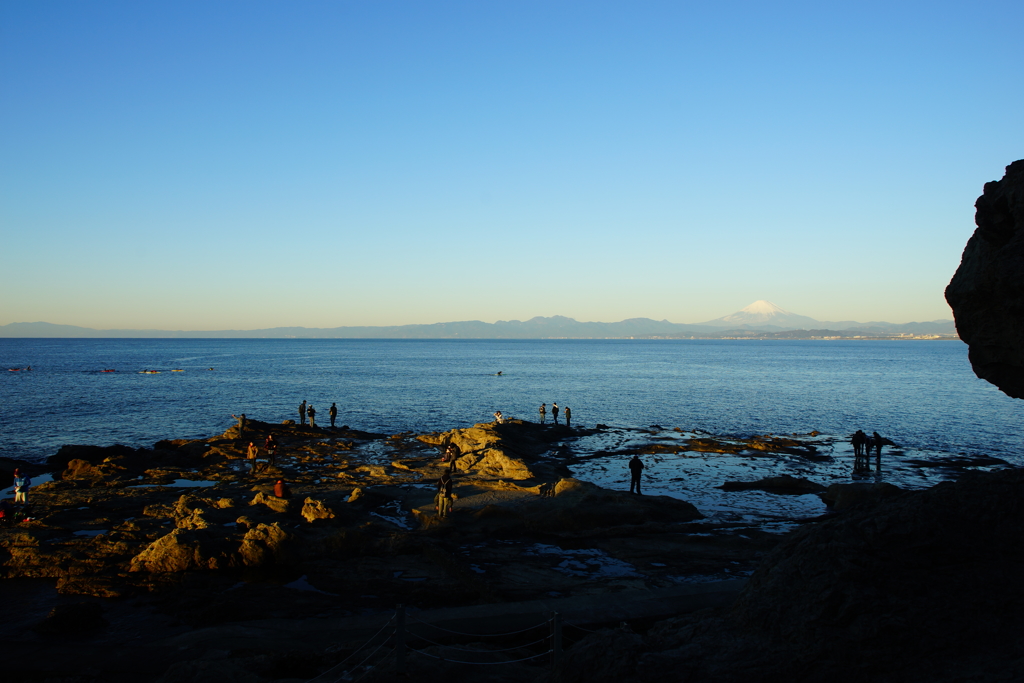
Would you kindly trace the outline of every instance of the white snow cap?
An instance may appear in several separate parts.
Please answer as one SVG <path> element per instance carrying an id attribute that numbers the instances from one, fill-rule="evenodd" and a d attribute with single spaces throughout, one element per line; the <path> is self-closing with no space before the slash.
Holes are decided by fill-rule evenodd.
<path id="1" fill-rule="evenodd" d="M 770 316 L 779 315 L 788 315 L 789 312 L 769 301 L 765 300 L 758 300 L 742 309 L 741 312 L 755 314 Z"/>

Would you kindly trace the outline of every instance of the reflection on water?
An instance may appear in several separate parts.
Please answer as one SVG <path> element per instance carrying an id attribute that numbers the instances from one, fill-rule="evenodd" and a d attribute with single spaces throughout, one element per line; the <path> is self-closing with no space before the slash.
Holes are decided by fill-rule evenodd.
<path id="1" fill-rule="evenodd" d="M 762 530 L 772 531 L 771 526 L 762 523 L 777 521 L 780 533 L 793 527 L 786 520 L 813 518 L 828 511 L 817 494 L 783 495 L 756 490 L 726 492 L 717 487 L 729 481 L 749 482 L 785 475 L 806 479 L 826 487 L 833 483 L 886 482 L 905 489 L 921 489 L 958 476 L 965 468 L 943 466 L 950 454 L 920 449 L 902 449 L 886 447 L 883 453 L 881 471 L 861 475 L 852 473 L 853 451 L 849 441 L 841 437 L 821 435 L 803 440 L 816 445 L 819 454 L 827 457 L 810 459 L 785 453 L 768 453 L 747 450 L 740 453 L 714 453 L 686 451 L 684 441 L 700 435 L 669 430 L 611 429 L 565 443 L 575 456 L 586 458 L 570 468 L 577 478 L 608 488 L 629 491 L 630 474 L 627 465 L 633 451 L 645 445 L 657 444 L 661 447 L 677 447 L 681 451 L 639 456 L 644 463 L 642 490 L 647 495 L 665 495 L 690 502 L 713 522 L 756 522 Z M 990 469 L 1000 466 L 980 456 L 972 469 Z M 588 456 L 604 452 L 608 455 Z"/>

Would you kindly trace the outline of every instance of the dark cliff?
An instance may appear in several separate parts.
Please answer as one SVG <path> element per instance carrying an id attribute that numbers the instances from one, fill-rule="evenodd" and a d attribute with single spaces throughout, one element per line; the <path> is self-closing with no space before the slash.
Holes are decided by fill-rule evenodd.
<path id="1" fill-rule="evenodd" d="M 969 345 L 969 356 L 975 373 L 1012 397 L 1024 399 L 1024 160 L 1018 160 L 1009 165 L 1002 180 L 986 183 L 982 194 L 975 203 L 977 228 L 965 247 L 960 265 L 945 292 L 946 299 L 953 311 L 959 336 Z"/>

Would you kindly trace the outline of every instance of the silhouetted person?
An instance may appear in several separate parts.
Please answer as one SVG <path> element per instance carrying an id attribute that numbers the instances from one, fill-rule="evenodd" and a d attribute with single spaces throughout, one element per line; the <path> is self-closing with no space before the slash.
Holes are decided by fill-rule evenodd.
<path id="1" fill-rule="evenodd" d="M 309 420 L 309 424 L 312 428 L 316 428 L 315 420 L 315 416 L 316 412 L 315 408 L 310 404 L 307 409 L 307 412 Z"/>
<path id="2" fill-rule="evenodd" d="M 273 434 L 268 434 L 268 435 L 265 441 L 265 447 L 268 457 L 267 464 L 267 468 L 272 467 L 275 463 L 278 444 Z"/>
<path id="3" fill-rule="evenodd" d="M 637 455 L 634 455 L 629 462 L 628 466 L 631 474 L 630 493 L 635 493 L 641 496 L 641 476 L 644 466 L 642 462 Z"/>
<path id="4" fill-rule="evenodd" d="M 438 515 L 441 519 L 446 517 L 451 507 L 453 482 L 450 471 L 446 471 L 439 480 L 438 485 L 438 491 L 436 496 Z"/>
<path id="5" fill-rule="evenodd" d="M 553 423 L 557 424 L 559 409 L 557 403 L 552 403 L 552 409 Z"/>
<path id="6" fill-rule="evenodd" d="M 868 442 L 868 436 L 861 430 L 857 430 L 851 438 L 851 442 L 853 446 L 855 456 L 854 471 L 861 471 L 867 468 L 867 458 L 865 454 L 865 450 Z"/>
<path id="7" fill-rule="evenodd" d="M 335 427 L 335 422 L 338 412 L 335 402 L 334 404 L 333 402 L 329 410 L 330 425 L 332 429 Z"/>
<path id="8" fill-rule="evenodd" d="M 539 409 L 540 418 L 540 422 L 543 424 L 546 420 L 546 414 L 547 412 L 545 403 L 542 403 Z"/>
<path id="9" fill-rule="evenodd" d="M 238 434 L 237 438 L 240 440 L 244 440 L 245 436 L 245 431 L 247 423 L 246 414 L 242 414 L 238 416 L 231 415 L 238 420 Z"/>
<path id="10" fill-rule="evenodd" d="M 893 444 L 890 440 L 886 439 L 878 434 L 877 432 L 873 432 L 872 439 L 872 446 L 874 447 L 876 454 L 876 470 L 880 471 L 881 467 L 881 459 L 882 449 L 885 444 Z M 870 461 L 870 451 L 868 454 L 868 461 Z"/>
<path id="11" fill-rule="evenodd" d="M 306 406 L 306 402 L 304 399 L 300 405 L 299 404 L 298 411 L 300 419 L 300 425 L 305 425 L 306 415 L 307 410 Z"/>
<path id="12" fill-rule="evenodd" d="M 564 411 L 565 422 L 567 427 L 571 427 L 571 407 L 566 407 Z"/>

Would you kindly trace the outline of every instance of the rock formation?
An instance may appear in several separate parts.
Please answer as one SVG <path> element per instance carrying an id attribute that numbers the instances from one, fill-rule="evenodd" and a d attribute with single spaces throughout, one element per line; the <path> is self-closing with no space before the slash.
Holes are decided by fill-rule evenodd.
<path id="1" fill-rule="evenodd" d="M 969 345 L 969 357 L 975 373 L 1012 397 L 1024 399 L 1024 160 L 1018 160 L 1009 165 L 1002 180 L 985 183 L 983 195 L 975 203 L 977 229 L 966 245 L 960 265 L 945 292 L 946 299 L 953 311 L 959 336 Z"/>
<path id="2" fill-rule="evenodd" d="M 604 632 L 588 638 L 569 652 L 559 681 L 715 681 L 722 683 L 755 681 L 914 681 L 1019 680 L 1024 673 L 1024 645 L 1018 637 L 1024 627 L 1024 591 L 1018 579 L 1024 567 L 1024 507 L 1019 504 L 1024 471 L 1010 470 L 993 473 L 968 473 L 955 483 L 944 483 L 926 491 L 902 493 L 873 505 L 865 505 L 797 531 L 768 554 L 731 609 L 658 623 L 643 639 L 624 632 Z M 626 661 L 630 676 L 614 674 Z"/>

